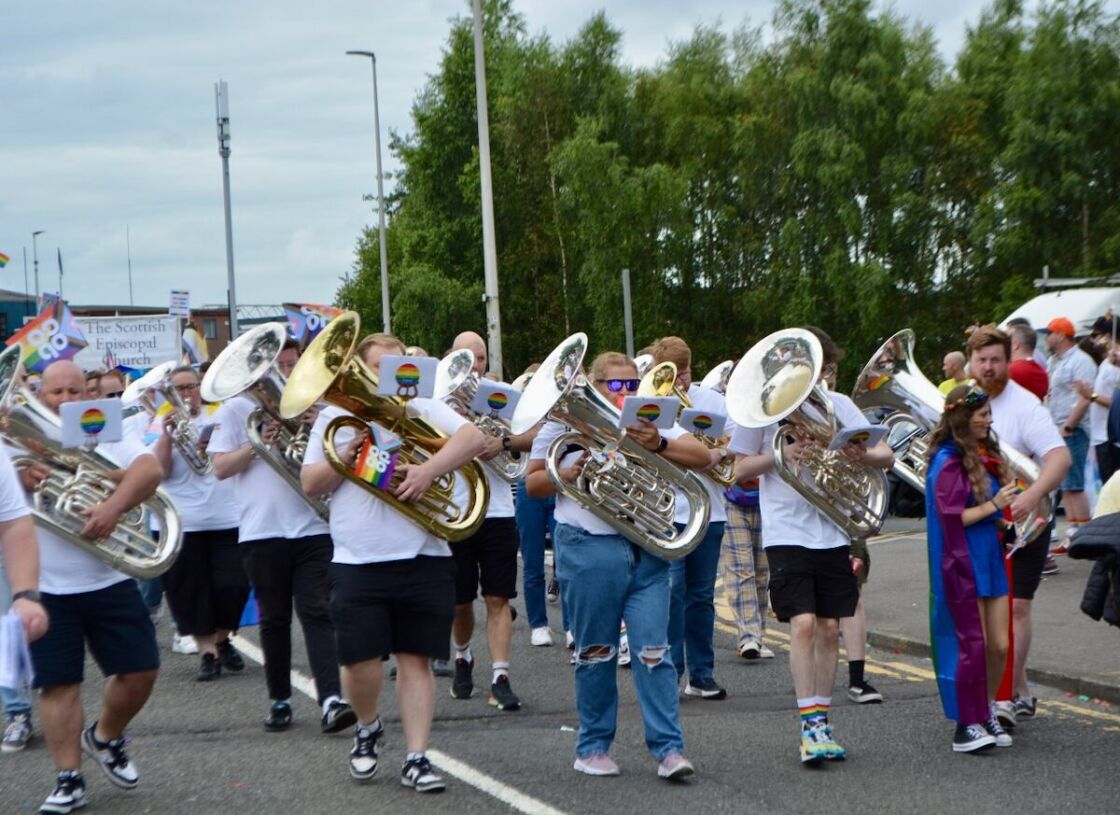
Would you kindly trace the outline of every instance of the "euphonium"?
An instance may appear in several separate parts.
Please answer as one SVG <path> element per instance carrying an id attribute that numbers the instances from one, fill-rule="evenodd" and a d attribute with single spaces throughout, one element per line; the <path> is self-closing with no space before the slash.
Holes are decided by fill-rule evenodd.
<path id="1" fill-rule="evenodd" d="M 387 489 L 378 489 L 359 477 L 341 461 L 334 440 L 337 430 L 350 426 L 361 432 L 369 432 L 368 423 L 374 423 L 400 439 L 399 462 L 405 465 L 419 465 L 437 452 L 447 435 L 410 410 L 403 399 L 379 395 L 378 378 L 355 353 L 360 334 L 360 321 L 356 312 L 345 312 L 332 320 L 307 348 L 294 369 L 280 401 L 280 415 L 289 418 L 299 415 L 321 399 L 355 415 L 337 417 L 327 427 L 323 438 L 324 454 L 336 471 L 432 534 L 452 542 L 463 540 L 473 534 L 484 520 L 489 496 L 488 482 L 478 463 L 474 462 L 436 479 L 418 500 L 410 502 L 397 499 L 393 493 L 400 479 L 395 475 Z M 465 487 L 465 499 L 457 499 L 459 483 Z"/>
<path id="2" fill-rule="evenodd" d="M 925 493 L 928 462 L 928 437 L 939 422 L 943 411 L 944 395 L 922 372 L 914 359 L 915 333 L 910 329 L 903 329 L 887 340 L 872 356 L 857 379 L 851 398 L 862 411 L 883 414 L 882 423 L 892 429 L 887 441 L 895 452 L 894 472 L 918 491 Z M 1033 541 L 1045 530 L 1053 510 L 1052 501 L 1048 495 L 1040 500 L 1036 510 L 1016 525 L 1020 538 L 1026 542 Z M 1007 459 L 1012 476 L 1020 483 L 1030 486 L 1038 477 L 1040 470 L 1031 458 L 1000 441 L 1000 450 Z"/>
<path id="3" fill-rule="evenodd" d="M 32 514 L 36 524 L 115 569 L 135 578 L 146 579 L 160 576 L 172 565 L 180 549 L 183 531 L 180 518 L 168 496 L 160 489 L 143 502 L 122 515 L 113 533 L 106 539 L 92 540 L 79 534 L 86 523 L 82 511 L 106 500 L 117 487 L 108 472 L 120 469 L 120 465 L 103 453 L 81 448 L 64 448 L 59 441 L 62 435 L 60 419 L 33 396 L 19 387 L 21 346 L 15 345 L 0 354 L 0 412 L 4 439 L 11 448 L 13 463 L 27 462 L 46 466 L 51 472 L 32 496 Z M 160 540 L 154 540 L 149 530 L 149 519 L 157 520 L 161 531 Z"/>
<path id="4" fill-rule="evenodd" d="M 558 436 L 549 446 L 545 467 L 556 489 L 617 530 L 620 535 L 653 554 L 671 560 L 686 556 L 701 542 L 708 526 L 710 507 L 708 494 L 697 475 L 642 447 L 618 429 L 619 412 L 594 389 L 579 370 L 587 349 L 587 335 L 578 332 L 564 340 L 539 367 L 526 387 L 514 413 L 511 428 L 515 434 L 525 433 L 545 418 L 567 425 L 571 430 Z M 570 443 L 590 453 L 577 484 L 569 484 L 558 475 L 562 458 Z M 679 489 L 690 506 L 689 518 L 682 532 L 675 529 L 675 489 Z"/>
<path id="5" fill-rule="evenodd" d="M 509 437 L 509 429 L 504 421 L 496 417 L 475 412 L 471 406 L 480 381 L 478 374 L 473 370 L 474 356 L 467 348 L 449 354 L 440 361 L 437 371 L 436 397 L 445 401 L 487 435 L 498 438 Z M 506 482 L 514 485 L 523 477 L 528 463 L 528 456 L 515 456 L 510 451 L 502 450 L 497 456 L 481 463 Z"/>
<path id="6" fill-rule="evenodd" d="M 275 365 L 287 339 L 287 328 L 283 323 L 273 322 L 256 326 L 226 347 L 212 363 L 201 383 L 201 397 L 208 402 L 222 402 L 243 394 L 258 406 L 248 417 L 246 429 L 251 445 L 258 455 L 280 475 L 296 493 L 325 520 L 330 511 L 326 500 L 309 496 L 304 491 L 299 477 L 310 431 L 305 422 L 281 417 L 279 407 L 286 380 Z M 277 435 L 273 446 L 264 443 L 259 426 L 266 421 L 276 421 L 278 425 Z"/>
<path id="7" fill-rule="evenodd" d="M 735 366 L 735 360 L 725 360 L 710 370 L 700 382 L 700 387 L 711 389 L 722 395 L 726 395 L 727 385 L 731 373 Z"/>
<path id="8" fill-rule="evenodd" d="M 129 385 L 121 396 L 122 404 L 126 407 L 137 403 L 154 419 L 158 414 L 151 396 L 161 394 L 169 405 L 172 424 L 168 434 L 170 440 L 192 471 L 199 475 L 206 475 L 212 472 L 212 465 L 207 455 L 199 449 L 199 434 L 192 421 L 190 410 L 171 382 L 171 372 L 180 366 L 177 361 L 172 360 L 154 367 L 146 374 Z"/>
<path id="9" fill-rule="evenodd" d="M 676 396 L 680 404 L 680 409 L 689 408 L 692 404 L 687 392 L 676 385 L 677 371 L 676 365 L 669 361 L 647 366 L 646 374 L 642 377 L 637 393 L 641 396 L 655 396 L 659 397 Z M 727 453 L 714 468 L 701 474 L 722 488 L 727 488 L 734 484 L 734 454 Z M 726 438 L 719 439 L 700 433 L 693 433 L 694 437 L 709 449 L 715 449 L 728 443 Z"/>
<path id="10" fill-rule="evenodd" d="M 773 441 L 775 468 L 779 476 L 854 540 L 877 534 L 887 514 L 888 486 L 883 470 L 850 462 L 841 452 L 827 450 L 838 429 L 831 402 L 826 391 L 819 381 L 822 364 L 822 351 L 819 341 L 812 333 L 801 329 L 788 329 L 773 333 L 754 345 L 738 363 L 728 382 L 727 404 L 730 417 L 741 427 L 760 428 L 781 423 Z M 785 460 L 782 438 L 789 432 L 808 442 L 798 468 Z"/>

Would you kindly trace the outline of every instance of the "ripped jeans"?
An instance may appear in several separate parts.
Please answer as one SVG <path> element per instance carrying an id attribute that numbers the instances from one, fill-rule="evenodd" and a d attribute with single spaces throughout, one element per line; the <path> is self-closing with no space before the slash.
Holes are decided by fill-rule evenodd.
<path id="1" fill-rule="evenodd" d="M 564 584 L 576 650 L 575 689 L 580 725 L 576 753 L 579 758 L 608 752 L 615 737 L 618 711 L 617 654 L 620 624 L 625 617 L 632 657 L 632 671 L 649 751 L 659 760 L 674 752 L 683 752 L 683 737 L 680 724 L 677 675 L 668 649 L 669 562 L 636 548 L 619 535 L 592 535 L 575 526 L 557 522 L 556 529 L 559 580 Z"/>

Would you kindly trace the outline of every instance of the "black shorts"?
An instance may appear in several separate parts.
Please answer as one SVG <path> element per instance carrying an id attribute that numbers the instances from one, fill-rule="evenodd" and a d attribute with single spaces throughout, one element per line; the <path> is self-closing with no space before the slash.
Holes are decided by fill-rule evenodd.
<path id="1" fill-rule="evenodd" d="M 43 593 L 42 600 L 50 621 L 48 633 L 29 645 L 35 672 L 34 688 L 45 688 L 80 683 L 84 680 L 85 645 L 88 641 L 90 651 L 105 676 L 140 672 L 158 669 L 160 662 L 154 627 L 135 580 L 127 579 L 102 589 L 85 593 L 62 595 Z"/>
<path id="2" fill-rule="evenodd" d="M 419 556 L 413 559 L 356 565 L 331 563 L 329 571 L 331 617 L 336 631 L 339 664 L 347 665 L 386 657 L 392 653 L 409 653 L 436 659 L 448 659 L 451 630 L 455 612 L 454 597 L 455 565 L 451 557 Z"/>
<path id="3" fill-rule="evenodd" d="M 162 578 L 163 586 L 179 635 L 213 635 L 217 629 L 234 630 L 238 628 L 249 591 L 249 583 L 243 563 L 242 551 L 239 547 L 237 528 L 228 529 L 185 532 L 179 556 Z"/>
<path id="4" fill-rule="evenodd" d="M 519 548 L 519 538 L 515 518 L 486 518 L 477 532 L 469 538 L 451 545 L 456 571 L 455 603 L 459 605 L 472 603 L 481 587 L 481 595 L 511 599 L 517 596 L 517 559 Z"/>
<path id="5" fill-rule="evenodd" d="M 765 550 L 770 569 L 770 603 L 779 621 L 787 622 L 795 615 L 807 613 L 823 618 L 837 619 L 853 616 L 860 596 L 857 581 L 851 570 L 849 546 L 818 550 L 797 546 L 769 546 Z"/>
<path id="6" fill-rule="evenodd" d="M 1012 598 L 1017 599 L 1032 600 L 1041 582 L 1042 573 L 1049 550 L 1053 524 L 1035 540 L 1012 554 Z"/>

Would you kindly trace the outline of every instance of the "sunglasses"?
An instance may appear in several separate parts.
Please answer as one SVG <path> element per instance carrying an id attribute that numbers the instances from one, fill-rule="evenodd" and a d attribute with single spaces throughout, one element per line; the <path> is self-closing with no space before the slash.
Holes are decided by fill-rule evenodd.
<path id="1" fill-rule="evenodd" d="M 600 384 L 606 384 L 609 392 L 613 393 L 617 393 L 625 389 L 627 391 L 632 393 L 636 392 L 640 384 L 641 379 L 597 379 L 596 382 Z"/>
<path id="2" fill-rule="evenodd" d="M 989 394 L 976 384 L 972 384 L 964 394 L 952 402 L 947 402 L 945 406 L 945 410 L 952 410 L 958 406 L 962 406 L 968 408 L 977 408 L 983 405 L 989 398 Z"/>

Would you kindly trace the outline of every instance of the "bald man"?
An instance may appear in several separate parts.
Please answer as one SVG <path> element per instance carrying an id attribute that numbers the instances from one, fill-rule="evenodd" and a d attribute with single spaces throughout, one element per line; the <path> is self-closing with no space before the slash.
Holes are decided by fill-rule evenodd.
<path id="1" fill-rule="evenodd" d="M 126 790 L 138 786 L 138 773 L 125 751 L 124 729 L 148 700 L 160 666 L 154 628 L 135 581 L 47 529 L 39 528 L 42 602 L 52 620 L 48 633 L 31 645 L 36 687 L 41 689 L 41 714 L 44 733 L 58 772 L 55 788 L 42 807 L 43 812 L 67 813 L 86 805 L 85 784 L 79 769 L 83 750 L 113 784 Z M 163 476 L 158 460 L 137 440 L 126 437 L 121 442 L 97 444 L 95 451 L 109 456 L 124 468 L 109 471 L 109 478 L 117 485 L 109 497 L 82 513 L 87 519 L 79 535 L 92 541 L 110 536 L 122 515 L 153 495 Z M 62 404 L 85 399 L 85 375 L 72 361 L 57 361 L 44 371 L 38 399 L 56 415 Z M 80 694 L 87 644 L 104 675 L 108 676 L 98 717 L 86 728 Z M 20 478 L 31 502 L 31 493 L 38 491 L 49 472 L 42 464 L 23 466 Z"/>
<path id="2" fill-rule="evenodd" d="M 965 355 L 959 351 L 951 351 L 943 358 L 943 372 L 947 378 L 938 385 L 939 389 L 945 396 L 955 387 L 967 380 Z"/>

